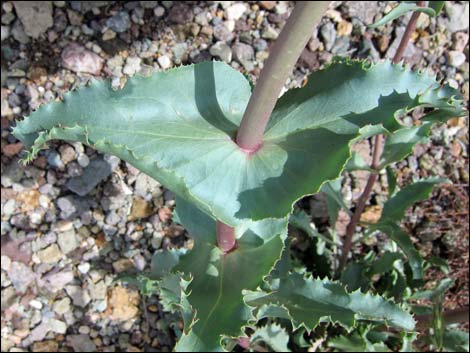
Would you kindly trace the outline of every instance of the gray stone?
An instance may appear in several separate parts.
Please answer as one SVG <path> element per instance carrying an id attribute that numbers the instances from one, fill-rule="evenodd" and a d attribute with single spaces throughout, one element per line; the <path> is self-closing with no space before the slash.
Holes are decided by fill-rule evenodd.
<path id="1" fill-rule="evenodd" d="M 138 196 L 147 199 L 152 195 L 155 197 L 161 195 L 161 185 L 155 180 L 147 175 L 143 173 L 139 173 L 136 179 L 134 190 L 134 193 Z"/>
<path id="2" fill-rule="evenodd" d="M 106 298 L 107 288 L 106 284 L 101 280 L 96 283 L 90 283 L 88 287 L 89 293 L 92 300 L 103 300 Z"/>
<path id="3" fill-rule="evenodd" d="M 48 322 L 50 330 L 51 331 L 59 334 L 63 334 L 66 332 L 67 328 L 66 324 L 62 321 L 55 319 L 49 319 Z"/>
<path id="4" fill-rule="evenodd" d="M 83 307 L 81 308 L 86 307 L 91 300 L 91 298 L 87 290 L 82 289 L 80 286 L 76 285 L 69 285 L 65 287 L 65 292 L 69 295 L 72 300 L 74 305 L 76 306 Z"/>
<path id="5" fill-rule="evenodd" d="M 178 43 L 174 45 L 172 49 L 173 53 L 174 60 L 176 64 L 179 64 L 187 58 L 187 51 L 188 47 L 186 43 Z"/>
<path id="6" fill-rule="evenodd" d="M 395 30 L 395 38 L 389 47 L 386 53 L 386 58 L 391 59 L 393 58 L 397 50 L 402 37 L 405 31 L 405 27 L 397 27 Z M 410 42 L 407 46 L 405 52 L 403 56 L 404 58 L 410 57 L 414 54 L 415 50 L 415 46 Z"/>
<path id="7" fill-rule="evenodd" d="M 3 168 L 3 166 L 2 165 L 1 181 L 1 185 L 4 187 L 10 187 L 15 183 L 17 183 L 23 178 L 24 174 L 24 169 L 18 161 L 13 161 L 7 165 Z"/>
<path id="8" fill-rule="evenodd" d="M 327 51 L 331 50 L 335 42 L 336 38 L 336 30 L 334 24 L 330 22 L 325 23 L 320 29 L 320 34 L 324 44 Z"/>
<path id="9" fill-rule="evenodd" d="M 32 272 L 31 268 L 23 263 L 14 261 L 9 267 L 7 274 L 16 290 L 21 293 L 25 292 L 28 287 L 33 283 L 36 278 L 36 274 Z"/>
<path id="10" fill-rule="evenodd" d="M 463 4 L 458 4 L 447 1 L 445 2 L 446 12 L 449 19 L 448 25 L 448 29 L 452 32 L 461 31 L 466 30 L 469 26 L 469 3 Z"/>
<path id="11" fill-rule="evenodd" d="M 41 287 L 46 288 L 49 292 L 55 293 L 61 290 L 69 283 L 73 281 L 74 277 L 73 272 L 69 269 L 65 269 L 61 271 L 53 273 L 49 273 L 42 278 L 40 284 Z"/>
<path id="12" fill-rule="evenodd" d="M 377 2 L 361 1 L 346 1 L 345 12 L 351 17 L 355 17 L 359 19 L 364 23 L 368 25 L 373 23 L 375 15 L 379 12 L 379 8 Z"/>
<path id="13" fill-rule="evenodd" d="M 380 58 L 380 54 L 376 48 L 375 47 L 371 39 L 363 38 L 363 40 L 361 44 L 361 49 L 358 54 L 359 57 L 364 58 L 368 58 L 372 59 L 373 62 L 377 62 Z"/>
<path id="14" fill-rule="evenodd" d="M 3 26 L 2 24 L 1 29 L 1 41 L 3 41 L 7 39 L 8 39 L 8 38 L 10 34 L 10 28 L 7 26 Z"/>
<path id="15" fill-rule="evenodd" d="M 16 12 L 23 25 L 25 33 L 33 38 L 37 38 L 49 28 L 53 26 L 52 9 L 52 1 L 13 1 L 16 11 Z"/>
<path id="16" fill-rule="evenodd" d="M 50 150 L 47 156 L 47 161 L 50 166 L 57 168 L 63 168 L 64 166 L 64 165 L 59 154 L 56 151 Z"/>
<path id="17" fill-rule="evenodd" d="M 97 8 L 105 6 L 109 4 L 113 3 L 113 1 L 71 1 L 71 6 L 74 10 L 79 11 L 83 13 L 85 13 L 92 10 L 93 8 Z"/>
<path id="18" fill-rule="evenodd" d="M 84 168 L 82 175 L 77 177 L 72 178 L 68 181 L 66 185 L 68 189 L 77 194 L 81 196 L 87 195 L 89 193 L 102 181 L 108 177 L 112 173 L 113 165 L 101 157 L 99 157 L 92 160 L 86 168 Z"/>
<path id="19" fill-rule="evenodd" d="M 60 315 L 64 315 L 65 314 L 71 310 L 71 301 L 69 297 L 65 297 L 61 299 L 54 302 L 53 307 L 53 311 Z"/>
<path id="20" fill-rule="evenodd" d="M 163 7 L 159 6 L 157 6 L 154 10 L 154 15 L 159 18 L 163 16 L 165 12 L 165 9 Z"/>
<path id="21" fill-rule="evenodd" d="M 268 47 L 267 43 L 264 39 L 258 38 L 253 41 L 253 46 L 256 50 L 257 51 L 264 51 L 268 49 Z"/>
<path id="22" fill-rule="evenodd" d="M 95 53 L 75 43 L 72 43 L 63 49 L 61 56 L 62 62 L 62 66 L 70 70 L 78 73 L 82 72 L 89 73 L 95 75 L 99 75 L 104 63 L 104 59 Z"/>
<path id="23" fill-rule="evenodd" d="M 245 4 L 241 3 L 235 3 L 226 9 L 226 16 L 228 20 L 237 20 L 242 17 L 246 10 L 247 10 L 247 6 Z"/>
<path id="24" fill-rule="evenodd" d="M 122 11 L 117 14 L 107 19 L 106 24 L 109 28 L 118 33 L 120 33 L 124 32 L 128 29 L 130 28 L 131 24 L 130 18 L 128 13 L 124 11 Z"/>
<path id="25" fill-rule="evenodd" d="M 274 40 L 278 38 L 279 34 L 277 30 L 273 27 L 272 26 L 268 26 L 264 28 L 262 32 L 262 38 L 270 40 Z"/>
<path id="26" fill-rule="evenodd" d="M 37 252 L 37 256 L 39 260 L 43 263 L 45 263 L 50 264 L 55 263 L 61 260 L 63 255 L 59 248 L 56 244 L 52 244 L 46 248 Z"/>
<path id="27" fill-rule="evenodd" d="M 57 241 L 60 247 L 61 251 L 65 254 L 67 254 L 79 247 L 80 245 L 79 239 L 78 239 L 76 233 L 75 235 L 75 230 L 72 229 L 67 231 L 59 233 Z"/>
<path id="28" fill-rule="evenodd" d="M 254 48 L 249 45 L 242 43 L 237 43 L 232 46 L 232 48 L 233 56 L 235 60 L 244 66 L 244 67 L 247 71 L 251 71 L 254 67 L 253 63 L 254 55 Z"/>
<path id="29" fill-rule="evenodd" d="M 158 6 L 159 1 L 140 1 L 140 5 L 144 8 L 152 9 Z"/>
<path id="30" fill-rule="evenodd" d="M 77 352 L 94 352 L 97 350 L 96 346 L 90 338 L 91 337 L 89 335 L 81 334 L 78 335 L 67 335 L 67 345 L 71 346 L 74 351 Z"/>
<path id="31" fill-rule="evenodd" d="M 343 55 L 347 53 L 349 48 L 350 42 L 350 37 L 348 36 L 342 36 L 338 38 L 337 38 L 334 45 L 331 49 L 331 53 L 337 55 Z"/>
<path id="32" fill-rule="evenodd" d="M 171 7 L 170 12 L 169 10 L 168 20 L 172 23 L 183 25 L 189 23 L 193 20 L 194 16 L 192 8 L 186 4 L 181 2 L 182 3 L 178 2 L 175 6 Z"/>
<path id="33" fill-rule="evenodd" d="M 70 196 L 61 197 L 57 199 L 57 206 L 62 211 L 60 215 L 62 219 L 71 219 L 79 215 L 88 210 L 90 206 L 87 200 L 82 198 L 79 198 L 75 196 L 69 195 Z M 76 177 L 79 178 L 81 177 Z"/>
<path id="34" fill-rule="evenodd" d="M 222 60 L 227 63 L 230 63 L 232 59 L 232 50 L 229 45 L 228 45 L 224 42 L 220 41 L 216 43 L 210 48 L 210 54 L 221 59 Z"/>
<path id="35" fill-rule="evenodd" d="M 213 31 L 213 35 L 216 40 L 229 42 L 229 41 L 233 40 L 234 36 L 232 32 L 228 29 L 226 25 L 222 23 L 218 23 L 214 28 Z"/>

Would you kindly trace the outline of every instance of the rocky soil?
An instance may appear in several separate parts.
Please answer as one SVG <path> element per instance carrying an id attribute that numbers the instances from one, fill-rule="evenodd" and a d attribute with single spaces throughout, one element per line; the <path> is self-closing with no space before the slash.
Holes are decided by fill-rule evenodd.
<path id="1" fill-rule="evenodd" d="M 153 250 L 193 245 L 183 229 L 172 222 L 173 194 L 158 183 L 117 158 L 101 154 L 79 143 L 51 143 L 32 164 L 24 166 L 18 162 L 23 146 L 9 132 L 14 123 L 42 104 L 59 98 L 66 92 L 86 83 L 93 76 L 108 78 L 114 87 L 121 87 L 129 76 L 207 60 L 222 60 L 256 80 L 272 45 L 292 8 L 292 3 L 283 1 L 212 1 L 204 2 L 142 1 L 45 1 L 28 3 L 7 1 L 1 4 L 1 171 L 1 351 L 170 351 L 181 324 L 176 317 L 163 312 L 156 297 L 144 298 L 135 290 L 117 281 L 122 274 L 148 270 Z M 439 187 L 432 199 L 417 206 L 407 216 L 406 224 L 423 255 L 444 257 L 449 260 L 456 283 L 445 305 L 451 307 L 468 304 L 468 117 L 453 120 L 434 129 L 429 143 L 417 146 L 413 155 L 395 166 L 400 185 L 431 174 L 448 177 L 454 184 Z M 393 57 L 408 17 L 378 29 L 365 27 L 391 9 L 395 2 L 362 2 L 334 1 L 312 37 L 286 87 L 300 86 L 308 73 L 328 63 L 335 54 L 376 61 Z M 445 12 L 435 20 L 422 15 L 405 56 L 406 62 L 416 68 L 431 70 L 440 79 L 461 91 L 467 104 L 469 96 L 468 34 L 469 2 L 447 2 Z M 343 187 L 348 203 L 355 201 L 365 185 L 368 173 L 356 172 L 346 178 Z M 385 196 L 386 178 L 383 174 L 368 209 L 371 217 Z M 302 202 L 319 220 L 322 216 L 318 198 L 312 197 Z M 370 153 L 370 144 L 366 142 L 355 147 L 367 158 Z M 408 117 L 410 124 L 419 115 Z"/>

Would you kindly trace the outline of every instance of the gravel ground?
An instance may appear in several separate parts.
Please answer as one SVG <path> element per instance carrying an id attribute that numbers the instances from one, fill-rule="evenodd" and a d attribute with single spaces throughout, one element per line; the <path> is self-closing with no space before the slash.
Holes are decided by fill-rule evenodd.
<path id="1" fill-rule="evenodd" d="M 23 166 L 17 162 L 23 146 L 9 133 L 14 122 L 42 104 L 56 99 L 66 92 L 85 83 L 93 76 L 109 77 L 114 87 L 121 87 L 128 77 L 138 73 L 145 74 L 179 65 L 215 59 L 224 61 L 251 76 L 255 82 L 270 49 L 292 8 L 292 3 L 280 1 L 239 2 L 105 1 L 35 1 L 34 9 L 19 2 L 3 2 L 1 12 L 1 170 L 1 319 L 1 351 L 171 351 L 180 322 L 162 311 L 157 298 L 144 298 L 136 291 L 121 284 L 117 279 L 123 273 L 148 270 L 153 250 L 193 245 L 181 227 L 172 223 L 173 194 L 131 166 L 111 156 L 102 155 L 79 143 L 52 143 L 31 165 Z M 448 176 L 455 185 L 440 188 L 429 202 L 422 204 L 409 213 L 406 224 L 423 254 L 442 256 L 450 260 L 457 283 L 446 306 L 468 305 L 468 195 L 468 125 L 468 118 L 462 118 L 434 128 L 430 143 L 417 146 L 413 155 L 395 166 L 401 184 L 426 175 Z M 344 55 L 376 61 L 393 56 L 408 18 L 376 30 L 365 28 L 393 6 L 393 2 L 349 2 L 335 1 L 312 37 L 286 87 L 300 86 L 310 71 L 320 68 L 335 55 Z M 446 2 L 446 12 L 434 20 L 422 15 L 405 56 L 407 62 L 414 67 L 432 70 L 439 78 L 462 91 L 467 105 L 469 95 L 468 36 L 469 2 Z M 343 187 L 348 203 L 357 199 L 366 182 L 367 173 L 356 172 L 346 178 Z M 373 213 L 373 205 L 383 203 L 386 180 L 385 175 L 377 186 L 369 210 Z M 355 146 L 366 158 L 370 152 L 369 142 Z M 316 208 L 317 197 L 302 202 Z"/>

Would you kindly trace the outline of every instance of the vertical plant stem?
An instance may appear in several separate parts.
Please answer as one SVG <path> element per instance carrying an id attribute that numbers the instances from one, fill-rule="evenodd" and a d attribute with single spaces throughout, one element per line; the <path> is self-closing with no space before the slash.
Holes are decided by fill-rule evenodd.
<path id="1" fill-rule="evenodd" d="M 315 2 L 299 1 L 295 7 L 274 45 L 249 102 L 238 131 L 236 141 L 239 147 L 248 152 L 254 152 L 261 146 L 263 134 L 278 97 L 289 75 L 312 34 L 314 27 L 328 6 L 329 1 L 319 1 Z M 236 247 L 235 229 L 217 220 L 216 228 L 218 247 L 227 253 Z"/>
<path id="2" fill-rule="evenodd" d="M 374 143 L 373 158 L 371 166 L 373 170 L 369 176 L 366 186 L 357 203 L 357 206 L 353 215 L 347 227 L 341 257 L 339 263 L 338 271 L 342 270 L 346 264 L 352 244 L 352 238 L 355 232 L 357 224 L 359 221 L 374 185 L 378 177 L 378 173 L 380 172 L 379 166 L 380 159 L 383 149 L 384 137 L 380 134 L 375 137 Z M 420 12 L 414 12 L 408 24 L 392 61 L 393 63 L 398 64 L 402 59 L 412 34 L 416 27 L 417 21 L 420 15 Z M 426 1 L 418 1 L 417 5 L 422 7 L 425 6 Z"/>
<path id="3" fill-rule="evenodd" d="M 216 227 L 217 239 L 218 247 L 225 253 L 229 252 L 236 247 L 236 243 L 235 232 L 234 228 L 222 222 L 218 221 L 216 223 Z"/>
<path id="4" fill-rule="evenodd" d="M 243 149 L 250 152 L 256 151 L 261 145 L 264 131 L 279 95 L 288 77 L 291 73 L 299 57 L 312 34 L 314 27 L 321 18 L 328 5 L 329 1 L 317 1 L 313 2 L 305 1 L 298 1 L 295 7 L 281 32 L 272 49 L 259 78 L 258 82 L 250 99 L 238 131 L 236 141 L 239 146 Z"/>

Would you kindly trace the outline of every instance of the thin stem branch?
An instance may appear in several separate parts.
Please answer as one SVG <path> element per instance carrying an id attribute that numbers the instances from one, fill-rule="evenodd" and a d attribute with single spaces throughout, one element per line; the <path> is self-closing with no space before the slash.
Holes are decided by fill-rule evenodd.
<path id="1" fill-rule="evenodd" d="M 383 135 L 376 135 L 374 143 L 373 158 L 371 166 L 373 170 L 369 176 L 366 186 L 358 201 L 357 206 L 348 226 L 347 225 L 346 233 L 338 269 L 339 273 L 343 269 L 346 264 L 352 245 L 352 239 L 356 229 L 356 227 L 364 210 L 374 185 L 378 177 L 381 156 L 383 149 L 384 138 Z M 399 63 L 402 59 L 412 34 L 415 30 L 418 19 L 420 15 L 420 12 L 414 12 L 408 24 L 392 61 L 395 64 Z M 418 1 L 417 5 L 422 7 L 425 6 L 426 1 Z"/>
<path id="2" fill-rule="evenodd" d="M 235 232 L 234 228 L 222 222 L 218 221 L 217 220 L 216 225 L 217 240 L 218 246 L 224 253 L 228 253 L 236 247 L 236 243 Z"/>
<path id="3" fill-rule="evenodd" d="M 469 321 L 469 306 L 461 308 L 445 311 L 442 314 L 443 320 L 446 325 L 465 322 Z M 417 315 L 415 318 L 417 322 L 417 329 L 424 329 L 429 327 L 432 321 L 432 315 Z"/>
<path id="4" fill-rule="evenodd" d="M 312 34 L 314 27 L 321 18 L 328 5 L 329 1 L 298 1 L 274 45 L 261 73 L 242 120 L 237 134 L 236 143 L 243 149 L 249 152 L 255 151 L 261 146 L 264 131 L 280 93 L 286 81 Z"/>

